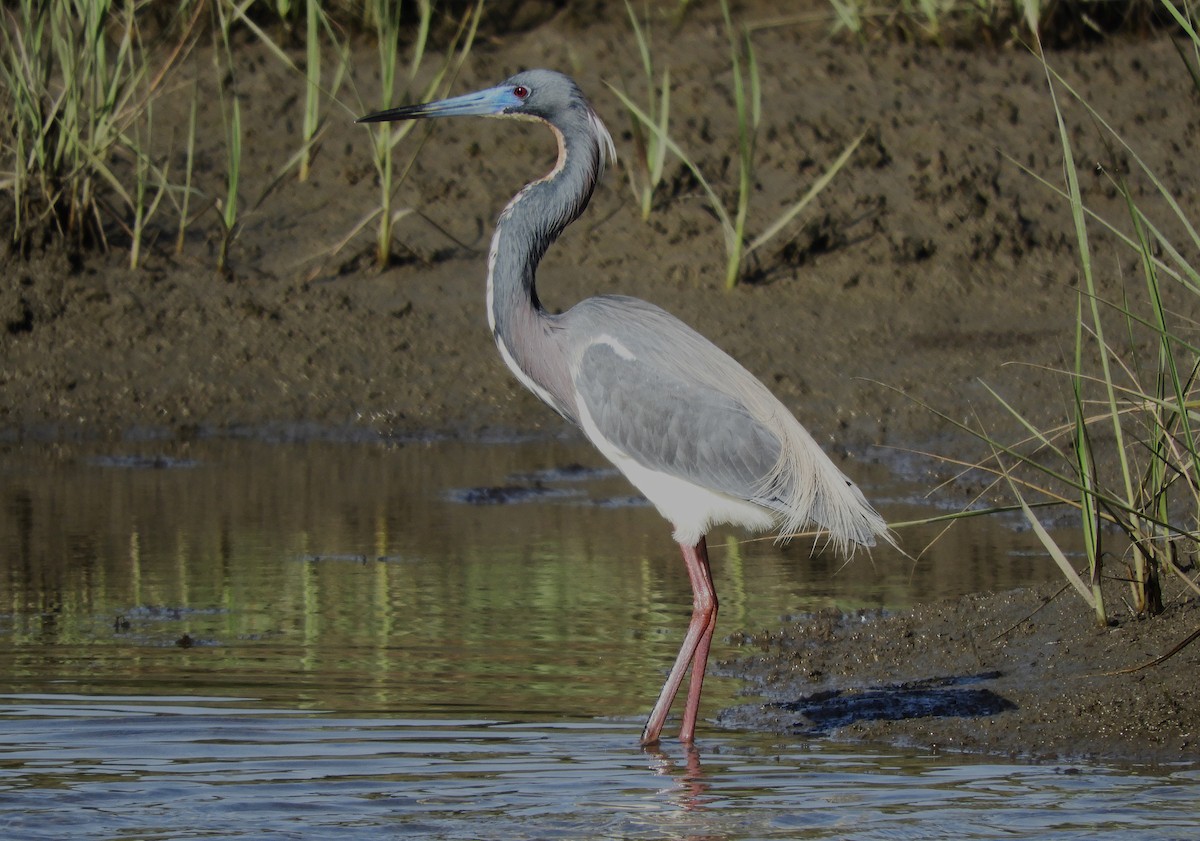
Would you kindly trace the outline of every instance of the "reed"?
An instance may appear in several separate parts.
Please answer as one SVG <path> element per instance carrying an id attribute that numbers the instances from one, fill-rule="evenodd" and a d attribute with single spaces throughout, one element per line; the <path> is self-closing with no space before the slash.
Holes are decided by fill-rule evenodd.
<path id="1" fill-rule="evenodd" d="M 734 25 L 726 0 L 721 0 L 730 53 L 737 132 L 737 152 L 738 169 L 735 201 L 730 209 L 694 160 L 659 124 L 659 120 L 644 111 L 624 92 L 609 85 L 626 109 L 688 169 L 701 187 L 721 228 L 726 254 L 724 282 L 727 289 L 733 288 L 745 271 L 748 259 L 775 239 L 807 208 L 847 163 L 863 139 L 863 134 L 849 143 L 834 161 L 799 199 L 766 224 L 758 235 L 748 241 L 747 228 L 751 199 L 758 172 L 756 141 L 761 115 L 761 91 L 757 61 L 748 29 Z"/>
<path id="2" fill-rule="evenodd" d="M 339 36 L 329 13 L 319 0 L 304 0 L 304 33 L 305 57 L 303 69 L 298 66 L 282 43 L 271 36 L 250 13 L 251 3 L 231 4 L 228 12 L 236 22 L 254 35 L 278 61 L 303 80 L 304 90 L 300 145 L 294 161 L 298 180 L 307 182 L 318 147 L 318 141 L 328 119 L 322 114 L 322 103 L 327 99 L 336 101 L 350 64 L 348 44 Z M 327 85 L 322 82 L 326 41 L 336 55 L 333 78 Z M 276 9 L 281 23 L 290 28 L 297 23 L 291 19 L 297 7 L 288 2 L 280 2 Z M 390 0 L 399 12 L 399 0 Z"/>
<path id="3" fill-rule="evenodd" d="M 107 0 L 61 0 L 46 4 L 30 0 L 21 0 L 3 9 L 4 24 L 0 42 L 0 84 L 9 130 L 5 132 L 0 186 L 13 194 L 16 219 L 11 238 L 18 243 L 49 224 L 65 237 L 79 244 L 106 244 L 104 196 L 111 193 L 123 208 L 132 209 L 135 197 L 114 172 L 113 159 L 118 150 L 130 151 L 125 130 L 140 114 L 152 92 L 149 86 L 151 77 L 131 6 L 114 11 Z"/>
<path id="4" fill-rule="evenodd" d="M 1156 0 L 1124 0 L 1117 4 L 1109 0 L 1074 0 L 1068 3 L 1048 3 L 1041 0 L 887 0 L 882 3 L 865 0 L 828 0 L 832 16 L 831 30 L 851 34 L 861 40 L 877 35 L 897 32 L 936 43 L 955 38 L 966 45 L 984 38 L 991 40 L 1022 40 L 1049 33 L 1059 37 L 1075 32 L 1093 35 L 1097 32 L 1136 27 L 1138 21 L 1153 20 Z M 1111 18 L 1119 18 L 1119 22 L 1112 23 Z"/>
<path id="5" fill-rule="evenodd" d="M 194 193 L 193 184 L 195 157 L 197 112 L 199 98 L 197 90 L 193 87 L 191 99 L 185 153 L 184 180 L 178 192 L 180 197 L 177 203 L 178 213 L 178 222 L 175 251 L 176 255 L 183 254 L 187 231 L 190 220 L 189 215 L 190 201 Z"/>
<path id="6" fill-rule="evenodd" d="M 143 242 L 147 224 L 156 214 L 170 187 L 166 168 L 160 168 L 154 164 L 149 149 L 149 139 L 153 133 L 152 105 L 147 104 L 143 120 L 139 126 L 138 134 L 144 135 L 142 141 L 135 146 L 133 205 L 133 218 L 130 233 L 129 267 L 136 270 L 141 261 Z M 153 195 L 148 194 L 153 187 Z"/>
<path id="7" fill-rule="evenodd" d="M 214 205 L 221 227 L 216 269 L 220 272 L 228 271 L 229 249 L 239 229 L 239 204 L 242 157 L 242 139 L 241 110 L 236 88 L 236 76 L 231 43 L 232 9 L 228 11 L 220 1 L 213 5 L 215 20 L 214 37 L 218 42 L 214 51 L 214 66 L 225 140 L 226 165 L 223 196 L 217 199 Z"/>
<path id="8" fill-rule="evenodd" d="M 394 191 L 394 167 L 392 154 L 393 136 L 412 130 L 406 123 L 397 129 L 390 123 L 382 123 L 374 133 L 373 160 L 379 177 L 380 193 L 379 216 L 376 239 L 376 265 L 381 268 L 388 264 L 392 251 L 392 227 L 395 221 L 392 206 Z M 394 102 L 396 74 L 399 48 L 400 18 L 399 4 L 392 5 L 382 0 L 377 0 L 374 7 L 380 74 L 381 102 Z M 414 56 L 414 63 L 419 64 L 420 56 Z"/>
<path id="9" fill-rule="evenodd" d="M 295 69 L 304 93 L 298 154 L 288 162 L 302 180 L 309 177 L 328 116 L 323 112 L 347 77 L 349 40 L 338 33 L 362 31 L 385 13 L 398 15 L 398 0 L 376 0 L 372 4 L 334 5 L 317 0 L 256 3 L 251 0 L 189 0 L 171 5 L 153 0 L 131 3 L 100 0 L 16 0 L 0 9 L 0 192 L 11 198 L 14 213 L 11 242 L 27 246 L 48 232 L 85 247 L 107 247 L 115 228 L 128 234 L 131 264 L 144 260 L 154 214 L 169 206 L 179 213 L 173 247 L 182 252 L 189 227 L 198 221 L 190 206 L 200 193 L 195 184 L 197 153 L 195 101 L 192 105 L 181 184 L 171 183 L 149 151 L 156 146 L 148 109 L 172 71 L 206 30 L 212 35 L 224 142 L 224 170 L 219 195 L 208 197 L 201 218 L 212 208 L 219 228 L 218 267 L 225 269 L 248 205 L 243 194 L 243 113 L 237 97 L 231 34 L 239 29 L 253 33 L 276 56 Z M 416 0 L 418 15 L 409 78 L 421 75 L 437 4 L 432 0 Z M 165 49 L 142 44 L 138 19 L 152 13 L 162 31 L 178 36 L 178 43 Z M 303 62 L 294 61 L 280 39 L 268 35 L 273 14 L 285 29 L 300 29 L 304 40 Z M 470 16 L 477 24 L 479 7 Z"/>
<path id="10" fill-rule="evenodd" d="M 1188 45 L 1191 49 L 1191 58 L 1177 40 L 1172 41 L 1179 53 L 1180 58 L 1196 90 L 1200 93 L 1200 37 L 1197 32 L 1196 23 L 1193 17 L 1190 3 L 1185 3 L 1183 12 L 1170 0 L 1161 0 L 1162 4 L 1170 17 L 1174 20 L 1188 40 Z"/>
<path id="11" fill-rule="evenodd" d="M 756 56 L 749 33 L 744 29 L 739 33 L 732 21 L 727 0 L 720 1 L 728 41 L 732 71 L 734 102 L 737 120 L 738 170 L 738 192 L 732 230 L 727 237 L 726 287 L 731 288 L 736 284 L 741 268 L 745 243 L 745 225 L 755 174 L 755 149 L 758 129 L 761 119 L 761 88 Z"/>
<path id="12" fill-rule="evenodd" d="M 141 264 L 150 220 L 176 191 L 150 153 L 155 141 L 151 107 L 175 68 L 189 52 L 201 7 L 182 17 L 175 44 L 152 50 L 143 43 L 139 22 L 145 3 L 113 3 L 109 0 L 19 0 L 0 10 L 0 126 L 0 192 L 10 193 L 15 214 L 10 239 L 19 248 L 51 233 L 78 247 L 108 247 L 110 236 L 119 229 L 127 235 L 131 265 Z"/>
<path id="13" fill-rule="evenodd" d="M 1065 185 L 1046 184 L 1065 201 L 1070 211 L 1081 284 L 1076 301 L 1073 359 L 1057 371 L 1069 387 L 1068 415 L 1044 429 L 995 391 L 990 393 L 1027 433 L 1022 440 L 1006 444 L 981 427 L 955 422 L 985 443 L 992 456 L 972 467 L 989 471 L 1009 490 L 1047 551 L 1102 626 L 1107 623 L 1111 607 L 1106 604 L 1101 581 L 1111 579 L 1127 583 L 1130 611 L 1147 616 L 1163 611 L 1163 577 L 1173 575 L 1196 595 L 1200 589 L 1185 573 L 1178 556 L 1200 540 L 1200 345 L 1192 336 L 1193 324 L 1166 302 L 1172 299 L 1194 308 L 1200 300 L 1200 267 L 1185 255 L 1200 253 L 1200 235 L 1176 198 L 1130 145 L 1067 81 L 1050 69 L 1043 58 L 1066 174 Z M 1123 225 L 1100 218 L 1083 203 L 1076 160 L 1060 104 L 1060 91 L 1086 109 L 1113 151 L 1122 150 L 1135 165 L 1133 174 L 1152 185 L 1169 217 L 1165 223 L 1154 220 L 1127 179 L 1105 172 L 1115 193 L 1124 200 L 1127 218 Z M 1138 255 L 1141 284 L 1118 284 L 1119 298 L 1105 299 L 1092 256 L 1090 231 L 1099 226 Z M 1032 508 L 1045 505 L 1070 507 L 1077 514 L 1086 564 L 1084 577 L 1067 561 L 1067 553 L 1041 526 Z M 1106 537 L 1122 549 L 1118 569 L 1105 569 Z M 1182 248 L 1165 232 L 1168 223 L 1187 238 Z"/>
<path id="14" fill-rule="evenodd" d="M 655 192 L 661 182 L 665 168 L 667 145 L 661 138 L 669 136 L 670 106 L 670 68 L 663 68 L 660 82 L 654 68 L 650 30 L 650 13 L 648 5 L 644 10 L 645 25 L 640 24 L 630 0 L 626 0 L 625 4 L 639 52 L 645 89 L 645 111 L 655 123 L 657 132 L 647 132 L 635 113 L 627 109 L 635 152 L 625 168 L 631 189 L 639 205 L 643 221 L 648 220 L 652 211 Z"/>
<path id="15" fill-rule="evenodd" d="M 434 8 L 431 0 L 418 0 L 418 25 L 406 76 L 403 100 L 408 101 L 425 101 L 444 97 L 466 61 L 473 46 L 485 0 L 479 0 L 462 14 L 452 38 L 424 84 L 419 84 L 419 78 L 429 72 L 426 64 L 429 27 Z M 377 268 L 386 268 L 393 255 L 393 228 L 398 221 L 412 212 L 410 208 L 395 208 L 395 195 L 415 162 L 420 146 L 414 150 L 406 166 L 397 172 L 393 159 L 394 150 L 417 126 L 416 122 L 384 123 L 370 124 L 372 140 L 372 160 L 377 174 L 380 191 L 379 205 L 360 222 L 342 242 L 346 242 L 372 221 L 376 222 L 375 256 Z M 399 5 L 386 0 L 374 0 L 371 15 L 378 39 L 381 83 L 379 109 L 391 108 L 397 101 L 400 26 Z"/>
<path id="16" fill-rule="evenodd" d="M 320 7 L 319 0 L 306 0 L 306 31 L 305 96 L 305 106 L 302 125 L 302 154 L 298 168 L 298 177 L 300 181 L 307 181 L 311 167 L 314 141 L 320 124 L 321 78 L 321 20 L 323 16 Z"/>

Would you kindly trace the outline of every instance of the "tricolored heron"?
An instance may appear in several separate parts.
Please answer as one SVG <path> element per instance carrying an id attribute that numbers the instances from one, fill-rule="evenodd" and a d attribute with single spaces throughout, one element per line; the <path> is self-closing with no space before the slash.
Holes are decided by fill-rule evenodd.
<path id="1" fill-rule="evenodd" d="M 643 731 L 642 745 L 656 743 L 686 672 L 692 670 L 679 739 L 693 742 L 703 679 L 718 609 L 704 537 L 712 525 L 726 523 L 756 530 L 778 527 L 785 534 L 811 523 L 824 529 L 835 547 L 844 552 L 853 544 L 874 545 L 876 536 L 889 537 L 886 524 L 778 399 L 741 365 L 694 330 L 655 305 L 631 297 L 607 295 L 587 299 L 558 315 L 542 309 L 535 290 L 535 270 L 548 247 L 586 208 L 605 163 L 616 157 L 611 136 L 574 81 L 558 72 L 531 69 L 513 76 L 497 86 L 457 97 L 369 114 L 359 123 L 470 115 L 535 119 L 549 126 L 558 140 L 558 161 L 547 175 L 526 185 L 505 207 L 496 226 L 487 262 L 487 315 L 501 357 L 523 385 L 582 432 L 672 523 L 693 589 L 693 612 L 682 646 Z"/>

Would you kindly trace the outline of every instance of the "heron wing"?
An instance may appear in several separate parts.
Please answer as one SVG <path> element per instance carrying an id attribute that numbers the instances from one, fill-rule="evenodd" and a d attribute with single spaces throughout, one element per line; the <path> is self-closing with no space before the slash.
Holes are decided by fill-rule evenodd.
<path id="1" fill-rule="evenodd" d="M 576 392 L 601 435 L 610 443 L 643 465 L 735 497 L 766 502 L 758 498 L 764 478 L 779 457 L 780 443 L 737 399 L 687 374 L 686 369 L 632 356 L 611 344 L 597 341 L 582 354 L 575 378 Z"/>

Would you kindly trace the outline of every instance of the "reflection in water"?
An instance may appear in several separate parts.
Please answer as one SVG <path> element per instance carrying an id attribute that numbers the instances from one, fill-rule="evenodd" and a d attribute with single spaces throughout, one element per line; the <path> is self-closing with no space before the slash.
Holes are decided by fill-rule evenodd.
<path id="1" fill-rule="evenodd" d="M 650 767 L 656 774 L 672 777 L 678 790 L 676 801 L 683 810 L 688 811 L 704 808 L 709 801 L 703 797 L 710 787 L 705 778 L 702 766 L 700 749 L 694 744 L 680 744 L 677 749 L 683 753 L 682 767 L 660 746 L 644 747 L 643 751 L 654 759 Z"/>
<path id="2" fill-rule="evenodd" d="M 668 528 L 653 509 L 628 502 L 629 487 L 582 444 L 554 442 L 504 446 L 452 443 L 387 446 L 319 443 L 279 445 L 208 441 L 190 444 L 127 445 L 118 453 L 61 446 L 12 450 L 4 455 L 0 526 L 6 681 L 16 691 L 42 691 L 48 684 L 81 692 L 176 691 L 178 683 L 305 708 L 443 715 L 474 714 L 520 718 L 642 717 L 654 696 L 687 622 L 691 592 Z M 847 565 L 799 540 L 786 547 L 714 534 L 709 541 L 722 609 L 718 635 L 775 627 L 782 616 L 833 605 L 847 609 L 904 605 L 913 600 L 1053 577 L 1051 565 L 1029 556 L 998 565 L 994 559 L 1018 537 L 994 527 L 961 529 L 975 544 L 943 543 L 917 566 L 887 550 Z M 463 489 L 546 488 L 506 504 L 466 504 Z M 708 688 L 707 710 L 736 702 L 734 682 L 713 680 Z M 872 498 L 887 497 L 889 488 L 872 488 Z M 902 504 L 886 512 L 905 518 Z"/>
<path id="3" fill-rule="evenodd" d="M 669 743 L 649 753 L 636 747 L 637 733 L 686 624 L 691 594 L 668 529 L 654 511 L 631 501 L 623 479 L 601 470 L 591 449 L 573 443 L 363 445 L 158 442 L 96 451 L 76 444 L 10 449 L 0 457 L 0 836 L 6 838 L 120 837 L 341 838 L 752 838 L 995 837 L 995 825 L 1020 826 L 1029 837 L 1052 838 L 1059 827 L 1085 827 L 1088 838 L 1175 837 L 1197 811 L 1197 779 L 1185 773 L 1145 778 L 1095 767 L 1071 776 L 1053 768 L 835 749 L 827 745 L 705 728 L 700 752 Z M 714 657 L 733 654 L 723 635 L 777 627 L 781 617 L 825 607 L 876 608 L 1055 577 L 1024 537 L 982 522 L 954 532 L 917 566 L 885 551 L 846 566 L 797 542 L 786 548 L 714 533 L 709 542 L 722 612 Z M 879 483 L 869 491 L 892 519 L 912 518 L 905 488 Z M 706 711 L 742 702 L 735 681 L 706 681 Z M 550 492 L 507 494 L 505 487 L 543 488 Z M 905 534 L 911 547 L 929 536 Z"/>

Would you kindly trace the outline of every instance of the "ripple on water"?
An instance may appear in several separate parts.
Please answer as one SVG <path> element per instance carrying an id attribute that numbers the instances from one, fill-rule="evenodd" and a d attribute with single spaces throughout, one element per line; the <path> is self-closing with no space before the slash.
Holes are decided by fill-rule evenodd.
<path id="1" fill-rule="evenodd" d="M 347 717 L 258 706 L 240 698 L 54 695 L 0 695 L 4 737 L 0 750 L 0 823 L 8 838 L 118 837 L 343 838 L 407 835 L 430 839 L 723 838 L 997 838 L 1197 838 L 1194 817 L 1200 804 L 1200 773 L 1136 773 L 1098 766 L 1023 765 L 965 758 L 833 748 L 744 734 L 716 734 L 690 753 L 675 745 L 644 752 L 633 745 L 637 722 L 606 722 L 545 725 L 487 720 Z"/>

